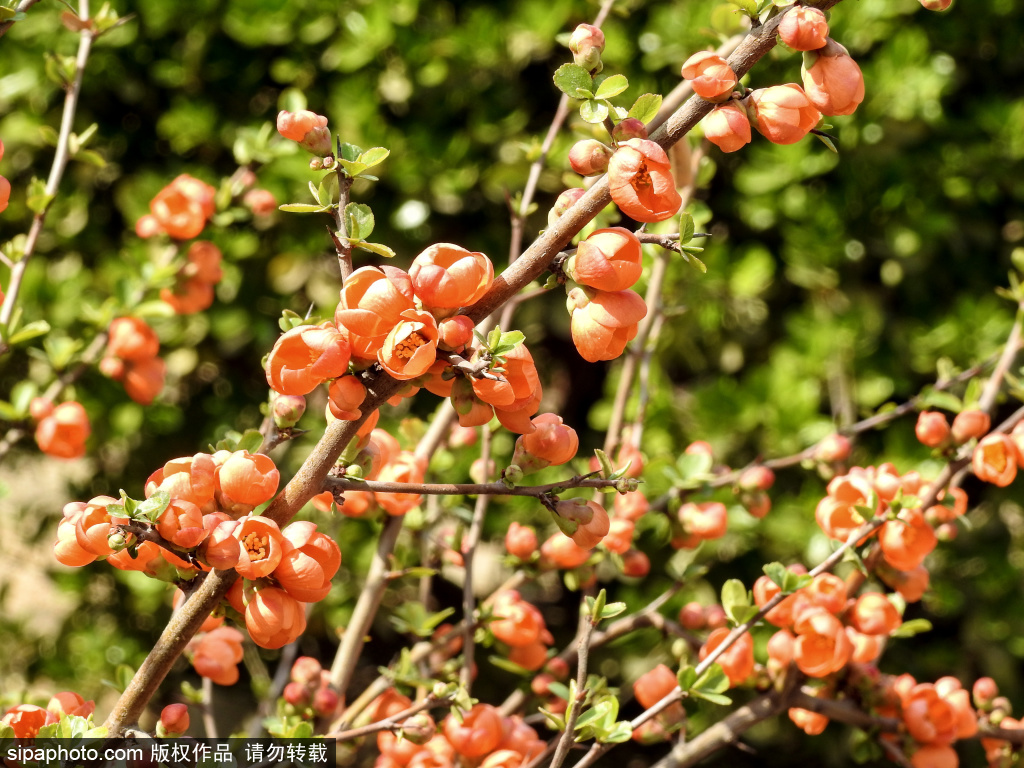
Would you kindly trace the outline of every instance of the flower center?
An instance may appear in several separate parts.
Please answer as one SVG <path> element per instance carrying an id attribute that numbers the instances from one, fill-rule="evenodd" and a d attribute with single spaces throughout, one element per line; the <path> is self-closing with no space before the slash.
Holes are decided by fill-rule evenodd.
<path id="1" fill-rule="evenodd" d="M 269 537 L 265 535 L 261 538 L 256 532 L 252 532 L 244 537 L 242 543 L 249 556 L 250 561 L 259 561 L 267 558 L 269 554 Z"/>
<path id="2" fill-rule="evenodd" d="M 990 465 L 998 473 L 1002 473 L 1005 469 L 1007 465 L 1007 453 L 1001 443 L 983 447 L 983 455 L 986 463 Z"/>
<path id="3" fill-rule="evenodd" d="M 427 343 L 427 340 L 417 332 L 413 332 L 403 340 L 397 341 L 394 347 L 394 353 L 398 358 L 407 359 L 411 358 L 417 349 Z"/>
<path id="4" fill-rule="evenodd" d="M 638 170 L 631 181 L 631 185 L 636 189 L 643 187 L 649 187 L 653 184 L 645 162 L 641 162 L 640 166 Z"/>

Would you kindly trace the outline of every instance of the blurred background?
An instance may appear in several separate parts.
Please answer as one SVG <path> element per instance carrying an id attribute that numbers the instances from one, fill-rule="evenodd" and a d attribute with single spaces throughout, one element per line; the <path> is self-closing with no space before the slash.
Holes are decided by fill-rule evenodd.
<path id="1" fill-rule="evenodd" d="M 708 151 L 692 211 L 707 239 L 704 274 L 677 258 L 665 285 L 667 316 L 653 361 L 643 445 L 650 496 L 668 488 L 664 471 L 693 439 L 709 441 L 719 462 L 733 466 L 799 451 L 837 428 L 909 398 L 936 379 L 991 358 L 1009 333 L 1015 307 L 994 292 L 1024 261 L 1024 50 L 1020 44 L 1024 7 L 1010 0 L 958 4 L 947 13 L 928 13 L 914 0 L 857 0 L 834 8 L 831 29 L 863 68 L 867 96 L 855 115 L 832 119 L 839 155 L 812 138 L 784 148 L 759 137 L 735 155 Z M 115 10 L 135 17 L 97 42 L 88 64 L 75 131 L 96 123 L 95 161 L 70 164 L 20 295 L 27 319 L 47 318 L 51 333 L 0 358 L 0 399 L 25 380 L 46 387 L 62 348 L 89 342 L 104 311 L 123 311 L 160 247 L 132 232 L 153 196 L 180 172 L 216 185 L 247 163 L 279 202 L 308 203 L 309 157 L 268 129 L 279 109 L 304 107 L 325 115 L 344 142 L 391 149 L 375 183 L 357 182 L 352 198 L 374 208 L 375 240 L 393 247 L 403 268 L 429 243 L 448 241 L 488 254 L 499 268 L 509 260 L 509 202 L 521 191 L 559 99 L 551 73 L 572 56 L 555 38 L 596 15 L 597 4 L 580 0 L 389 0 L 200 0 L 186 4 L 114 0 Z M 221 212 L 203 234 L 224 250 L 225 275 L 212 308 L 197 315 L 154 319 L 170 374 L 163 396 L 146 409 L 127 399 L 120 385 L 91 370 L 69 391 L 86 406 L 94 427 L 88 457 L 68 463 L 42 457 L 28 438 L 0 467 L 0 529 L 6 548 L 0 574 L 0 704 L 71 689 L 110 706 L 121 665 L 138 666 L 171 611 L 167 585 L 97 564 L 73 571 L 55 564 L 50 549 L 64 502 L 119 490 L 140 498 L 145 478 L 168 459 L 201 451 L 230 431 L 258 427 L 267 390 L 259 362 L 275 342 L 281 310 L 330 316 L 338 299 L 338 272 L 322 215 L 277 213 L 256 221 L 238 207 Z M 880 667 L 928 679 L 990 675 L 1023 708 L 1019 661 L 1024 654 L 1024 511 L 1020 489 L 995 490 L 969 480 L 970 526 L 931 555 L 932 589 L 907 615 L 928 617 L 934 631 L 890 645 Z M 25 187 L 48 172 L 64 94 L 51 75 L 76 49 L 78 36 L 60 25 L 61 4 L 39 3 L 0 40 L 0 136 L 7 148 L 0 169 L 15 189 L 0 222 L 0 244 L 28 230 Z M 642 93 L 672 90 L 684 59 L 742 28 L 735 7 L 705 0 L 677 4 L 620 0 L 606 23 L 605 71 L 629 76 L 624 107 Z M 769 517 L 756 522 L 724 491 L 715 497 L 732 504 L 729 535 L 702 553 L 710 569 L 669 604 L 713 599 L 726 577 L 752 583 L 767 560 L 818 562 L 830 551 L 812 516 L 825 481 L 800 467 L 780 472 Z M 602 442 L 621 362 L 587 365 L 573 350 L 561 291 L 524 303 L 515 316 L 546 382 L 545 410 L 557 409 L 581 435 L 581 456 Z M 315 613 L 301 651 L 329 660 L 373 548 L 375 523 L 308 514 L 338 536 L 346 559 L 332 594 Z M 755 755 L 731 749 L 716 758 L 721 765 L 847 764 L 843 726 L 811 740 L 782 720 L 751 732 Z M 851 462 L 867 466 L 885 461 L 932 476 L 941 467 L 914 438 L 912 416 L 858 438 Z M 595 669 L 619 685 L 669 657 L 669 643 L 648 629 L 596 654 Z M 570 144 L 592 132 L 576 115 L 554 145 L 541 179 L 525 242 L 537 235 L 558 192 L 581 183 L 565 159 Z M 611 584 L 612 596 L 640 608 L 670 584 L 665 525 L 647 521 L 637 541 L 655 563 L 651 579 Z M 411 446 L 438 400 L 425 392 L 382 418 Z M 800 55 L 777 48 L 748 77 L 754 88 L 799 80 Z M 576 600 L 556 583 L 545 588 L 545 614 L 561 645 L 572 638 Z M 493 505 L 486 533 L 499 542 L 511 518 L 545 525 L 546 512 L 524 502 Z M 274 454 L 286 477 L 298 466 L 323 422 L 311 397 L 306 436 Z M 382 615 L 374 631 L 385 641 L 368 652 L 366 679 L 406 641 Z M 517 679 L 483 661 L 476 695 L 497 702 Z M 463 481 L 474 451 L 441 451 L 433 462 L 438 477 Z M 420 533 L 414 518 L 398 557 L 415 561 Z M 458 604 L 457 588 L 439 579 L 434 608 Z M 251 702 L 248 683 L 262 684 L 256 663 L 230 695 Z M 161 696 L 197 678 L 183 662 Z M 615 753 L 641 767 L 652 758 L 628 746 Z M 514 441 L 505 434 L 496 443 L 499 469 Z M 442 510 L 456 519 L 472 501 L 454 499 Z M 969 743 L 962 753 L 980 761 L 980 747 Z M 405 599 L 396 587 L 385 608 Z"/>

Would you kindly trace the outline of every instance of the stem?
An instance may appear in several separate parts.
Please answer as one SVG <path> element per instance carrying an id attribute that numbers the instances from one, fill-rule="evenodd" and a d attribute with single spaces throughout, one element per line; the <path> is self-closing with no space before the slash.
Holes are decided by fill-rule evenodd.
<path id="1" fill-rule="evenodd" d="M 354 181 L 339 167 L 337 171 L 339 190 L 339 199 L 336 218 L 337 233 L 331 232 L 331 238 L 334 242 L 338 259 L 342 283 L 344 283 L 353 270 L 352 255 L 352 246 L 347 242 L 348 235 L 345 217 L 345 208 L 349 202 L 351 186 Z"/>
<path id="2" fill-rule="evenodd" d="M 426 495 L 475 495 L 498 496 L 529 496 L 539 498 L 550 493 L 572 488 L 588 488 L 613 489 L 617 481 L 578 475 L 564 481 L 536 486 L 515 486 L 510 488 L 501 482 L 452 484 L 446 483 L 424 484 L 358 480 L 345 477 L 327 477 L 324 484 L 326 489 L 355 490 L 394 493 L 416 493 Z"/>
<path id="3" fill-rule="evenodd" d="M 1024 307 L 1019 306 L 1012 329 L 1000 358 L 991 376 L 987 381 L 979 401 L 979 409 L 991 414 L 995 405 L 995 401 L 1007 372 L 1012 364 L 1020 348 L 1021 343 L 1022 327 L 1024 323 Z"/>
<path id="4" fill-rule="evenodd" d="M 462 548 L 465 574 L 463 588 L 463 664 L 460 674 L 460 682 L 468 694 L 471 690 L 473 680 L 475 621 L 475 597 L 473 589 L 473 568 L 476 550 L 482 531 L 484 517 L 491 497 L 482 493 L 477 497 L 470 527 Z M 491 434 L 486 424 L 482 429 L 481 448 L 481 456 L 485 477 L 489 476 L 488 467 L 491 455 Z"/>
<path id="5" fill-rule="evenodd" d="M 40 0 L 23 0 L 17 8 L 17 12 L 24 12 L 37 3 Z M 10 20 L 0 24 L 0 38 L 14 25 L 15 21 Z"/>
<path id="6" fill-rule="evenodd" d="M 425 698 L 418 702 L 413 703 L 410 707 L 382 720 L 364 726 L 344 731 L 338 731 L 325 734 L 322 738 L 333 738 L 337 742 L 344 742 L 382 731 L 398 729 L 402 722 L 412 716 L 424 710 L 436 707 L 446 706 L 451 702 L 447 699 L 440 699 L 429 693 Z"/>
<path id="7" fill-rule="evenodd" d="M 213 680 L 204 676 L 202 686 L 202 716 L 206 738 L 214 739 L 218 738 L 218 734 L 216 726 L 216 722 L 213 711 Z"/>
<path id="8" fill-rule="evenodd" d="M 44 209 L 35 215 L 27 237 L 23 256 L 11 269 L 8 291 L 0 311 L 0 326 L 6 329 L 11 320 L 27 265 L 33 254 L 48 212 L 56 195 L 70 155 L 69 142 L 76 113 L 86 66 L 95 34 L 86 28 L 80 32 L 80 38 L 76 62 L 76 72 L 74 80 L 67 89 L 55 155 L 44 191 L 50 200 Z M 79 0 L 79 17 L 84 21 L 89 19 L 89 0 Z M 0 355 L 10 349 L 6 341 L 0 341 Z"/>
<path id="9" fill-rule="evenodd" d="M 566 722 L 566 726 L 559 740 L 550 768 L 560 768 L 573 744 L 575 727 L 587 694 L 586 686 L 588 661 L 590 642 L 596 623 L 592 615 L 587 614 L 584 618 L 583 627 L 578 644 L 578 664 L 576 694 L 575 701 L 570 702 L 570 711 Z M 586 612 L 585 601 L 581 607 Z"/>

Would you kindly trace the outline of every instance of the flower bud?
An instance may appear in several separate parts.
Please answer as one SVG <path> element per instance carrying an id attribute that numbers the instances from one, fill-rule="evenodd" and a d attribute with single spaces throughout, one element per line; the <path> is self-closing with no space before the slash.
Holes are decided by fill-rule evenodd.
<path id="1" fill-rule="evenodd" d="M 47 417 L 53 412 L 54 408 L 52 401 L 42 397 L 36 397 L 31 400 L 29 408 L 30 415 L 34 420 L 39 421 Z"/>
<path id="2" fill-rule="evenodd" d="M 306 407 L 305 397 L 301 395 L 278 395 L 274 398 L 273 407 L 273 416 L 275 424 L 280 430 L 292 427 L 301 419 Z"/>
<path id="3" fill-rule="evenodd" d="M 950 427 L 945 415 L 936 411 L 923 411 L 919 415 L 915 430 L 916 437 L 923 445 L 933 448 L 940 446 L 948 440 L 950 433 Z"/>
<path id="4" fill-rule="evenodd" d="M 738 484 L 741 490 L 754 491 L 754 490 L 767 491 L 773 486 L 775 479 L 774 471 L 763 465 L 758 465 L 745 469 L 740 477 Z"/>
<path id="5" fill-rule="evenodd" d="M 574 55 L 574 62 L 593 73 L 600 72 L 603 67 L 601 60 L 601 54 L 605 47 L 605 37 L 600 28 L 589 24 L 580 24 L 574 31 L 569 42 L 569 47 Z"/>
<path id="6" fill-rule="evenodd" d="M 322 666 L 318 660 L 312 657 L 304 656 L 295 660 L 290 671 L 290 676 L 291 680 L 305 686 L 312 686 L 318 683 L 321 677 Z"/>
<path id="7" fill-rule="evenodd" d="M 592 139 L 577 141 L 569 151 L 568 158 L 573 171 L 584 176 L 592 176 L 602 174 L 607 170 L 609 160 L 614 152 L 602 142 Z"/>
<path id="8" fill-rule="evenodd" d="M 784 145 L 796 143 L 805 137 L 819 122 L 821 115 L 801 86 L 791 83 L 755 90 L 748 98 L 756 117 L 756 129 L 773 143 Z"/>
<path id="9" fill-rule="evenodd" d="M 282 110 L 277 117 L 277 130 L 285 138 L 293 140 L 305 149 L 316 155 L 323 157 L 330 154 L 332 150 L 331 134 L 327 126 L 327 118 L 307 110 L 300 110 L 294 113 Z"/>
<path id="10" fill-rule="evenodd" d="M 844 47 L 829 38 L 826 46 L 814 52 L 805 53 L 802 69 L 802 79 L 805 93 L 813 105 L 824 115 L 851 115 L 864 98 L 864 79 L 860 68 Z"/>
<path id="11" fill-rule="evenodd" d="M 464 315 L 457 315 L 441 320 L 438 324 L 438 348 L 447 351 L 458 351 L 473 340 L 474 323 L 470 318 Z"/>
<path id="12" fill-rule="evenodd" d="M 287 683 L 282 693 L 283 699 L 289 704 L 297 708 L 306 708 L 311 702 L 311 694 L 308 687 L 295 681 Z"/>
<path id="13" fill-rule="evenodd" d="M 735 152 L 751 141 L 750 123 L 745 112 L 733 104 L 725 104 L 716 108 L 704 118 L 703 127 L 705 137 L 725 153 Z"/>
<path id="14" fill-rule="evenodd" d="M 980 438 L 987 434 L 991 425 L 991 420 L 989 415 L 983 411 L 975 409 L 971 409 L 960 412 L 954 419 L 951 430 L 952 439 L 956 445 L 961 445 L 973 438 Z"/>
<path id="15" fill-rule="evenodd" d="M 918 0 L 925 9 L 933 11 L 944 11 L 951 7 L 953 0 Z"/>
<path id="16" fill-rule="evenodd" d="M 548 215 L 548 222 L 551 226 L 580 199 L 587 191 L 581 188 L 571 188 L 562 192 L 556 200 Z"/>
<path id="17" fill-rule="evenodd" d="M 982 711 L 986 711 L 991 708 L 994 700 L 998 694 L 998 687 L 994 680 L 990 677 L 982 677 L 975 681 L 972 690 L 972 696 L 975 707 Z"/>
<path id="18" fill-rule="evenodd" d="M 502 476 L 504 480 L 514 485 L 522 481 L 525 474 L 521 467 L 515 464 L 512 464 L 503 471 Z"/>
<path id="19" fill-rule="evenodd" d="M 704 628 L 706 623 L 704 606 L 697 602 L 693 601 L 686 604 L 680 609 L 679 618 L 680 625 L 689 630 L 700 630 Z"/>
<path id="20" fill-rule="evenodd" d="M 787 12 L 777 28 L 778 35 L 787 46 L 798 51 L 810 51 L 824 47 L 828 37 L 829 29 L 825 14 L 818 9 L 808 6 L 796 6 Z"/>
<path id="21" fill-rule="evenodd" d="M 648 139 L 648 132 L 646 127 L 643 122 L 635 118 L 626 118 L 617 123 L 612 131 L 612 139 L 616 142 L 624 142 L 634 138 L 643 139 Z"/>
<path id="22" fill-rule="evenodd" d="M 529 560 L 538 549 L 538 541 L 534 529 L 528 526 L 524 526 L 516 522 L 511 522 L 505 538 L 506 550 L 512 555 L 524 561 Z"/>
<path id="23" fill-rule="evenodd" d="M 849 439 L 842 435 L 835 433 L 824 438 L 818 445 L 815 454 L 815 458 L 820 461 L 831 463 L 845 461 L 849 456 L 851 447 Z"/>
<path id="24" fill-rule="evenodd" d="M 651 566 L 648 556 L 640 550 L 630 549 L 622 555 L 623 568 L 622 569 L 623 575 L 634 578 L 643 578 L 649 574 Z"/>
<path id="25" fill-rule="evenodd" d="M 128 545 L 124 534 L 119 532 L 109 535 L 107 541 L 107 545 L 115 552 L 121 551 Z"/>
<path id="26" fill-rule="evenodd" d="M 420 745 L 426 744 L 436 733 L 436 725 L 433 719 L 427 713 L 419 713 L 409 718 L 402 723 L 400 732 L 402 737 L 413 744 Z"/>
<path id="27" fill-rule="evenodd" d="M 683 78 L 691 82 L 692 88 L 697 95 L 709 101 L 718 102 L 726 100 L 737 85 L 738 78 L 724 58 L 712 51 L 701 51 L 694 54 L 683 64 L 681 74 Z"/>
<path id="28" fill-rule="evenodd" d="M 172 738 L 182 735 L 188 730 L 190 722 L 187 705 L 180 703 L 169 705 L 163 708 L 157 726 L 157 735 L 162 738 Z"/>
<path id="29" fill-rule="evenodd" d="M 320 716 L 326 718 L 332 717 L 338 706 L 340 699 L 337 693 L 330 688 L 325 687 L 319 689 L 313 696 L 312 706 L 315 712 Z"/>

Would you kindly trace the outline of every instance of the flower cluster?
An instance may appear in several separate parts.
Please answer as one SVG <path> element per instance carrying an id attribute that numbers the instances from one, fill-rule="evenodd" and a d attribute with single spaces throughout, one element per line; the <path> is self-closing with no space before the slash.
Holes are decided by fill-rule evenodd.
<path id="1" fill-rule="evenodd" d="M 824 12 L 810 6 L 796 5 L 785 14 L 777 29 L 778 37 L 791 49 L 804 52 L 802 68 L 802 85 L 791 83 L 755 90 L 744 97 L 733 90 L 737 84 L 736 75 L 722 57 L 710 51 L 700 51 L 689 58 L 682 68 L 682 77 L 690 82 L 696 94 L 718 105 L 704 120 L 704 135 L 724 152 L 734 152 L 751 141 L 751 125 L 772 142 L 778 144 L 791 144 L 799 141 L 817 125 L 822 115 L 851 115 L 864 98 L 864 80 L 859 67 L 845 48 L 830 38 L 828 25 Z"/>
<path id="2" fill-rule="evenodd" d="M 187 174 L 182 174 L 165 186 L 153 199 L 150 204 L 150 212 L 139 219 L 136 224 L 136 232 L 140 237 L 149 238 L 162 232 L 177 240 L 187 240 L 198 236 L 215 212 L 215 198 L 216 190 L 211 186 Z"/>
<path id="3" fill-rule="evenodd" d="M 129 397 L 143 405 L 150 405 L 163 388 L 167 364 L 158 356 L 159 340 L 154 330 L 143 319 L 132 317 L 120 317 L 112 321 L 108 329 L 108 342 L 105 356 L 100 363 L 100 369 L 105 375 L 122 382 Z"/>
<path id="4" fill-rule="evenodd" d="M 91 716 L 95 709 L 95 701 L 85 701 L 82 696 L 74 692 L 60 692 L 51 697 L 45 708 L 36 705 L 26 704 L 15 705 L 7 710 L 0 719 L 0 724 L 10 727 L 13 731 L 13 737 L 17 739 L 33 739 L 43 726 L 57 723 L 63 715 L 86 717 Z"/>
<path id="5" fill-rule="evenodd" d="M 331 684 L 329 671 L 323 669 L 319 661 L 311 657 L 303 656 L 295 660 L 290 671 L 289 681 L 283 691 L 282 696 L 286 702 L 311 717 L 330 718 L 334 715 L 341 701 L 340 697 Z"/>
<path id="6" fill-rule="evenodd" d="M 184 265 L 176 273 L 174 286 L 161 289 L 160 298 L 172 307 L 177 314 L 191 314 L 202 311 L 210 307 L 214 298 L 214 287 L 221 281 L 223 274 L 221 267 L 222 254 L 219 248 L 210 241 L 196 241 L 189 247 Z"/>
<path id="7" fill-rule="evenodd" d="M 40 397 L 34 399 L 30 405 L 30 414 L 37 422 L 35 433 L 35 439 L 40 450 L 51 457 L 67 459 L 79 458 L 85 454 L 85 443 L 91 433 L 91 426 L 84 407 L 78 401 L 67 401 L 56 406 L 48 399 Z"/>

